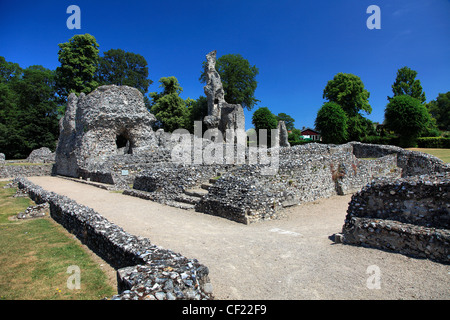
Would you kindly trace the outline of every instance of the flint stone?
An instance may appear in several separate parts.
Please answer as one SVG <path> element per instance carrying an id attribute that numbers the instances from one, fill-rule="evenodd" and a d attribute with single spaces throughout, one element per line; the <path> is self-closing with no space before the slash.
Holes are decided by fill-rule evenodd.
<path id="1" fill-rule="evenodd" d="M 204 122 L 208 129 L 219 129 L 223 136 L 225 141 L 233 143 L 235 142 L 236 130 L 240 130 L 245 131 L 245 116 L 242 106 L 238 104 L 228 104 L 224 98 L 224 91 L 220 76 L 215 68 L 216 60 L 216 51 L 214 50 L 206 55 L 207 62 L 206 67 L 206 86 L 204 87 L 204 91 L 207 97 L 208 109 L 208 115 L 204 118 Z M 229 132 L 229 137 L 224 133 Z"/>
<path id="2" fill-rule="evenodd" d="M 279 145 L 282 147 L 290 147 L 290 143 L 288 141 L 288 132 L 286 127 L 285 122 L 280 120 L 277 127 L 279 134 Z"/>
<path id="3" fill-rule="evenodd" d="M 50 148 L 45 147 L 41 147 L 43 148 L 36 149 L 32 151 L 28 157 L 27 156 L 26 162 L 33 163 L 41 163 L 54 162 L 55 158 L 55 154 L 51 152 Z"/>
<path id="4" fill-rule="evenodd" d="M 80 172 L 90 164 L 103 161 L 106 157 L 125 152 L 133 155 L 142 153 L 157 145 L 155 134 L 152 129 L 152 125 L 156 120 L 155 116 L 148 111 L 145 106 L 143 96 L 137 89 L 126 86 L 106 85 L 98 88 L 88 95 L 82 94 L 78 97 L 73 93 L 69 95 L 66 112 L 60 123 L 60 134 L 56 151 L 56 173 L 74 177 L 80 176 Z M 121 143 L 125 144 L 120 148 Z"/>

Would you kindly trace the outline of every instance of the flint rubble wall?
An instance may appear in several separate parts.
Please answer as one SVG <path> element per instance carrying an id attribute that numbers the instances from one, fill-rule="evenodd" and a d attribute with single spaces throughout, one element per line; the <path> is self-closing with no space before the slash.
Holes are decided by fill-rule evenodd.
<path id="1" fill-rule="evenodd" d="M 22 177 L 14 180 L 18 187 L 27 191 L 31 199 L 38 204 L 48 202 L 50 206 L 50 216 L 72 233 L 98 255 L 117 269 L 119 294 L 112 297 L 112 299 L 154 299 L 161 300 L 192 299 L 196 300 L 205 299 L 212 299 L 212 288 L 208 276 L 209 272 L 207 267 L 201 264 L 195 259 L 189 259 L 179 254 L 152 244 L 149 239 L 135 236 L 126 232 L 121 228 L 113 224 L 89 207 L 83 206 L 68 198 L 45 190 Z"/>
<path id="2" fill-rule="evenodd" d="M 7 161 L 4 166 L 0 164 L 0 178 L 14 178 L 22 176 L 22 177 L 39 176 L 50 176 L 53 171 L 53 165 L 50 163 L 44 164 L 22 165 L 18 164 L 10 165 L 6 165 Z"/>
<path id="3" fill-rule="evenodd" d="M 383 178 L 378 179 L 365 187 L 353 196 L 348 209 L 345 223 L 343 227 L 344 243 L 371 247 L 398 252 L 408 255 L 431 259 L 450 264 L 450 204 L 448 200 L 450 195 L 450 172 L 444 173 L 434 173 L 429 175 L 413 176 L 394 180 Z"/>

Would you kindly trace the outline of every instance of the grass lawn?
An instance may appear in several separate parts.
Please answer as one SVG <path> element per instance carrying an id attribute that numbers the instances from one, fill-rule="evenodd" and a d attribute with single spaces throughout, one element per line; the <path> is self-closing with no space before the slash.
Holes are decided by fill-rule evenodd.
<path id="1" fill-rule="evenodd" d="M 450 149 L 429 148 L 428 148 L 409 148 L 406 150 L 418 151 L 430 154 L 435 156 L 447 163 L 450 163 Z"/>
<path id="2" fill-rule="evenodd" d="M 88 251 L 70 234 L 61 226 L 52 220 L 48 215 L 43 218 L 24 220 L 9 220 L 10 217 L 24 210 L 30 205 L 35 204 L 28 198 L 16 198 L 10 197 L 17 191 L 12 188 L 2 189 L 7 182 L 0 182 L 0 299 L 17 300 L 84 300 L 99 299 L 112 296 L 117 292 L 106 274 Z M 80 271 L 80 289 L 68 289 L 68 282 L 72 283 L 74 273 L 68 273 L 68 266 L 78 266 Z"/>

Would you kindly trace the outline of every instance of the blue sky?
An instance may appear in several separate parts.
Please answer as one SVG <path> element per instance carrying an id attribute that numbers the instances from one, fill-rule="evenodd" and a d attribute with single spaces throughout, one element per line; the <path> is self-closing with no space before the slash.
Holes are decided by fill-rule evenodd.
<path id="1" fill-rule="evenodd" d="M 325 101 L 322 97 L 326 84 L 339 72 L 352 73 L 360 77 L 370 94 L 369 102 L 374 111 L 367 118 L 382 123 L 388 95 L 392 95 L 391 86 L 400 67 L 407 66 L 417 71 L 427 98 L 427 102 L 450 90 L 450 0 L 372 0 L 306 1 L 264 0 L 180 1 L 176 0 L 122 1 L 5 1 L 0 1 L 0 55 L 24 68 L 38 64 L 50 69 L 58 67 L 58 44 L 68 41 L 73 35 L 88 33 L 96 37 L 101 52 L 118 48 L 140 54 L 148 61 L 149 77 L 153 82 L 148 91 L 159 91 L 159 78 L 167 76 L 176 76 L 183 88 L 182 98 L 195 98 L 204 95 L 203 86 L 198 80 L 201 70 L 201 64 L 208 52 L 216 49 L 218 56 L 237 52 L 259 68 L 258 86 L 254 96 L 261 101 L 251 112 L 246 112 L 246 128 L 251 127 L 251 114 L 259 107 L 267 107 L 275 114 L 283 112 L 293 116 L 297 128 L 312 127 L 318 110 Z M 81 8 L 81 30 L 70 30 L 66 27 L 67 7 L 73 4 Z M 381 29 L 369 30 L 365 24 L 370 15 L 365 12 L 369 5 L 378 5 L 381 11 Z"/>

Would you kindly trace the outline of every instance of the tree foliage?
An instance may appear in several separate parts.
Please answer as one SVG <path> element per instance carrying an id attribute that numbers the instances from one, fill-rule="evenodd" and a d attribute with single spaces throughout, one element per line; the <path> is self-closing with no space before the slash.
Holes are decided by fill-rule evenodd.
<path id="1" fill-rule="evenodd" d="M 98 87 L 98 83 L 95 79 L 95 75 L 99 60 L 99 46 L 95 38 L 88 33 L 83 35 L 75 35 L 67 42 L 59 44 L 58 60 L 62 65 L 56 69 L 56 86 L 58 95 L 65 101 L 68 95 L 73 92 L 77 94 L 83 92 L 87 94 L 94 90 Z"/>
<path id="2" fill-rule="evenodd" d="M 255 79 L 259 72 L 258 67 L 250 65 L 249 61 L 244 58 L 239 54 L 228 54 L 223 56 L 222 56 L 216 60 L 216 69 L 220 76 L 225 94 L 225 101 L 231 104 L 241 104 L 242 107 L 251 110 L 259 101 L 253 96 L 257 87 L 257 82 Z M 206 62 L 203 62 L 203 71 L 199 79 L 202 83 L 206 83 Z"/>
<path id="3" fill-rule="evenodd" d="M 340 105 L 334 102 L 326 102 L 319 110 L 315 122 L 315 127 L 321 134 L 324 143 L 329 143 L 338 144 L 342 143 L 346 141 L 348 137 L 348 118 L 346 113 Z"/>
<path id="4" fill-rule="evenodd" d="M 406 147 L 413 146 L 416 138 L 420 135 L 422 131 L 426 129 L 430 121 L 430 116 L 426 108 L 421 103 L 419 100 L 408 95 L 400 95 L 392 98 L 385 108 L 385 126 L 399 135 L 401 146 Z"/>
<path id="5" fill-rule="evenodd" d="M 447 131 L 450 131 L 450 91 L 446 93 L 440 93 L 436 99 L 431 101 L 426 105 L 432 117 L 436 120 L 436 124 L 439 129 Z"/>
<path id="6" fill-rule="evenodd" d="M 372 109 L 368 101 L 370 94 L 364 87 L 364 84 L 358 76 L 352 74 L 342 73 L 336 74 L 332 80 L 328 81 L 323 93 L 323 98 L 340 105 L 349 117 L 356 116 L 360 111 L 364 111 L 368 114 L 371 114 Z"/>
<path id="7" fill-rule="evenodd" d="M 420 80 L 416 80 L 417 72 L 405 66 L 405 67 L 401 68 L 397 71 L 397 75 L 394 84 L 392 85 L 392 89 L 394 94 L 393 97 L 387 97 L 389 101 L 394 97 L 403 95 L 407 95 L 419 100 L 423 104 L 426 100 L 425 93 L 424 93 L 421 85 Z"/>
<path id="8" fill-rule="evenodd" d="M 44 146 L 54 150 L 59 132 L 58 124 L 56 95 L 54 84 L 55 75 L 53 71 L 40 66 L 31 66 L 23 70 L 18 65 L 6 62 L 4 58 L 0 60 L 0 70 L 5 70 L 14 65 L 13 72 L 2 72 L 0 79 L 0 150 L 5 154 L 7 158 L 26 158 L 32 150 Z"/>
<path id="9" fill-rule="evenodd" d="M 277 121 L 284 121 L 286 126 L 286 128 L 288 131 L 292 131 L 294 128 L 294 124 L 295 120 L 290 116 L 285 113 L 278 113 L 277 117 L 276 115 Z"/>
<path id="10" fill-rule="evenodd" d="M 171 132 L 177 129 L 187 127 L 188 112 L 185 101 L 179 96 L 182 91 L 182 88 L 175 77 L 171 76 L 172 77 L 163 77 L 158 81 L 161 83 L 160 87 L 164 89 L 161 93 L 153 92 L 150 93 L 151 100 L 151 111 L 160 122 L 161 122 L 162 126 L 166 131 Z"/>
<path id="11" fill-rule="evenodd" d="M 201 96 L 196 100 L 190 98 L 186 99 L 187 111 L 188 114 L 187 119 L 186 128 L 192 133 L 194 133 L 194 127 L 195 121 L 199 121 L 203 122 L 204 117 L 207 116 L 208 112 L 207 97 Z M 207 129 L 207 127 L 202 125 L 202 135 Z"/>
<path id="12" fill-rule="evenodd" d="M 260 107 L 253 113 L 252 120 L 252 124 L 253 124 L 257 134 L 259 143 L 265 144 L 260 134 L 260 129 L 266 129 L 267 135 L 267 145 L 271 145 L 271 129 L 276 129 L 278 124 L 277 117 L 266 107 Z"/>
<path id="13" fill-rule="evenodd" d="M 147 94 L 149 85 L 154 82 L 147 77 L 149 75 L 147 62 L 143 56 L 135 53 L 125 51 L 121 49 L 112 49 L 103 53 L 103 56 L 99 58 L 99 63 L 97 73 L 97 81 L 102 85 L 108 84 L 125 85 L 136 88 L 143 94 Z"/>

